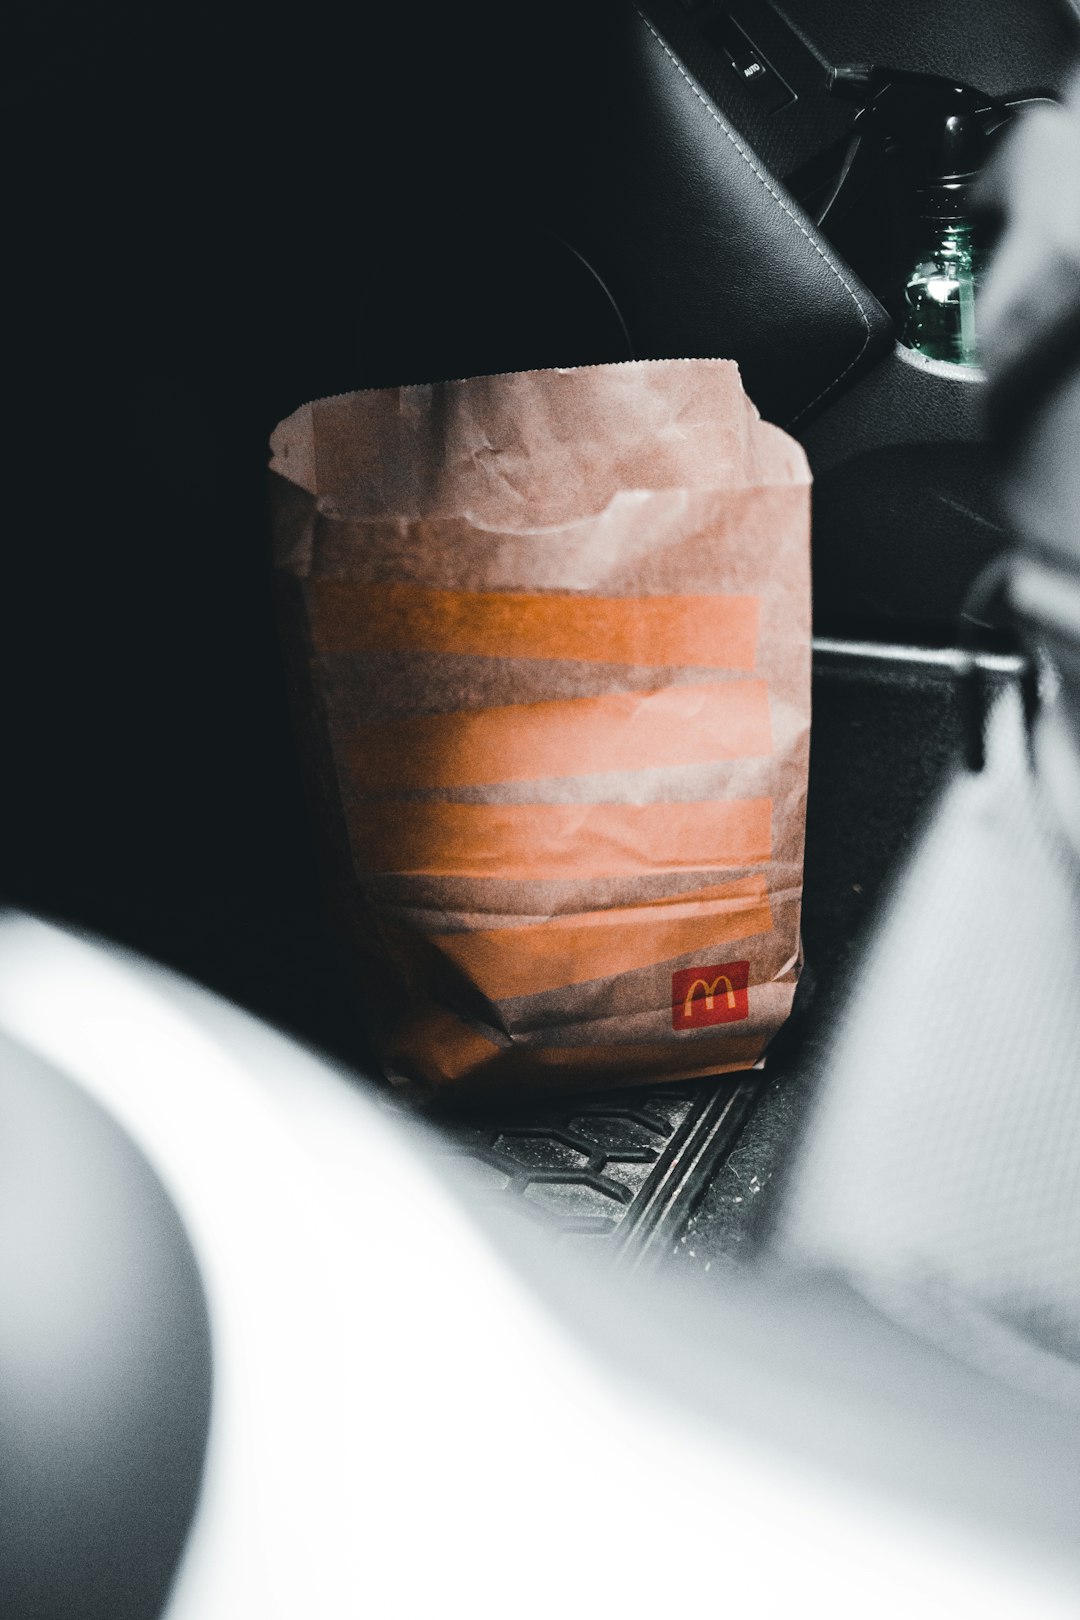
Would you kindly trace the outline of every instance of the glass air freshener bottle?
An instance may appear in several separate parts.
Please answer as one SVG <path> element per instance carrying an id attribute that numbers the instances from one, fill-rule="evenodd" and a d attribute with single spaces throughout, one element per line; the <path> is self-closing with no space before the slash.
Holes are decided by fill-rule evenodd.
<path id="1" fill-rule="evenodd" d="M 935 359 L 970 367 L 978 364 L 975 322 L 975 301 L 977 282 L 977 260 L 970 222 L 961 220 L 937 221 L 924 253 L 905 286 L 906 311 L 901 340 L 909 347 Z"/>
<path id="2" fill-rule="evenodd" d="M 985 137 L 981 121 L 970 116 L 953 115 L 945 120 L 936 172 L 917 190 L 922 242 L 917 261 L 905 285 L 905 314 L 900 339 L 905 345 L 934 359 L 964 366 L 978 365 L 975 306 L 982 259 L 967 210 L 968 193 L 983 154 Z"/>

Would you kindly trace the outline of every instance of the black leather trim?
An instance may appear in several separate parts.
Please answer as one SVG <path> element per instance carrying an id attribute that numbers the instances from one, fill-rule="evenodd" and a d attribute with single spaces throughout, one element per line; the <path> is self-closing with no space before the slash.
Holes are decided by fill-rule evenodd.
<path id="1" fill-rule="evenodd" d="M 638 357 L 721 356 L 738 360 L 748 392 L 766 417 L 789 426 L 801 423 L 862 373 L 890 344 L 891 324 L 885 312 L 722 114 L 645 13 L 630 4 L 612 18 L 612 40 L 581 176 L 579 240 L 619 303 Z"/>
<path id="2" fill-rule="evenodd" d="M 789 422 L 797 421 L 830 393 L 859 365 L 873 336 L 869 315 L 855 288 L 834 262 L 822 239 L 815 240 L 806 217 L 800 218 L 793 201 L 786 202 L 777 182 L 770 181 L 750 152 L 672 51 L 640 8 L 636 8 L 643 23 L 694 96 L 699 100 L 712 120 L 757 178 L 764 190 L 827 265 L 831 273 L 850 298 L 863 328 L 863 336 L 856 355 Z M 865 287 L 863 293 L 868 305 L 875 300 Z"/>

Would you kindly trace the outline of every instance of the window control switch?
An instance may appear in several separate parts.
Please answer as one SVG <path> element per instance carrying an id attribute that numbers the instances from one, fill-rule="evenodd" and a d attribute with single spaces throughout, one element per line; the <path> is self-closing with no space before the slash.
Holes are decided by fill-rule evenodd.
<path id="1" fill-rule="evenodd" d="M 793 92 L 767 61 L 733 17 L 725 13 L 708 17 L 701 25 L 702 31 L 711 44 L 726 56 L 734 73 L 757 102 L 766 110 L 775 111 L 795 100 Z"/>

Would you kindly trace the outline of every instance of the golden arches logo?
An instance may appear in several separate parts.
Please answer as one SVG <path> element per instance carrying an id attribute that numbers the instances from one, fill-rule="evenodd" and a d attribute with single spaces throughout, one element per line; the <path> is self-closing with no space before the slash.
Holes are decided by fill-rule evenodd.
<path id="1" fill-rule="evenodd" d="M 723 984 L 728 1006 L 733 1012 L 737 1006 L 735 992 L 730 979 L 722 973 L 710 982 L 698 977 L 691 983 L 684 1002 L 683 1015 L 688 1020 L 692 1017 L 694 997 L 699 988 L 704 992 L 704 1003 L 707 1010 L 712 1011 L 714 1007 L 714 1000 L 718 987 Z"/>
<path id="2" fill-rule="evenodd" d="M 701 964 L 672 973 L 672 1027 L 681 1031 L 705 1026 L 742 1021 L 749 1017 L 749 961 Z"/>

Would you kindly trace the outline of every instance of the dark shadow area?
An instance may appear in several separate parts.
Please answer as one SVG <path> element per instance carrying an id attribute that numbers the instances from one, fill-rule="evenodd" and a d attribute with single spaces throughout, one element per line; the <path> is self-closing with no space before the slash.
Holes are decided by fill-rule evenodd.
<path id="1" fill-rule="evenodd" d="M 549 11 L 523 60 L 493 6 L 455 13 L 423 4 L 396 16 L 334 7 L 21 5 L 9 13 L 0 105 L 8 161 L 11 234 L 4 544 L 6 597 L 0 893 L 8 902 L 94 930 L 179 968 L 278 1024 L 360 1060 L 349 988 L 326 933 L 315 858 L 291 736 L 268 579 L 265 473 L 270 428 L 305 399 L 360 386 L 623 356 L 626 342 L 602 286 L 544 225 L 536 180 L 558 119 L 536 117 L 558 40 L 558 8 Z M 575 50 L 561 76 L 587 70 L 587 32 L 578 19 Z"/>

